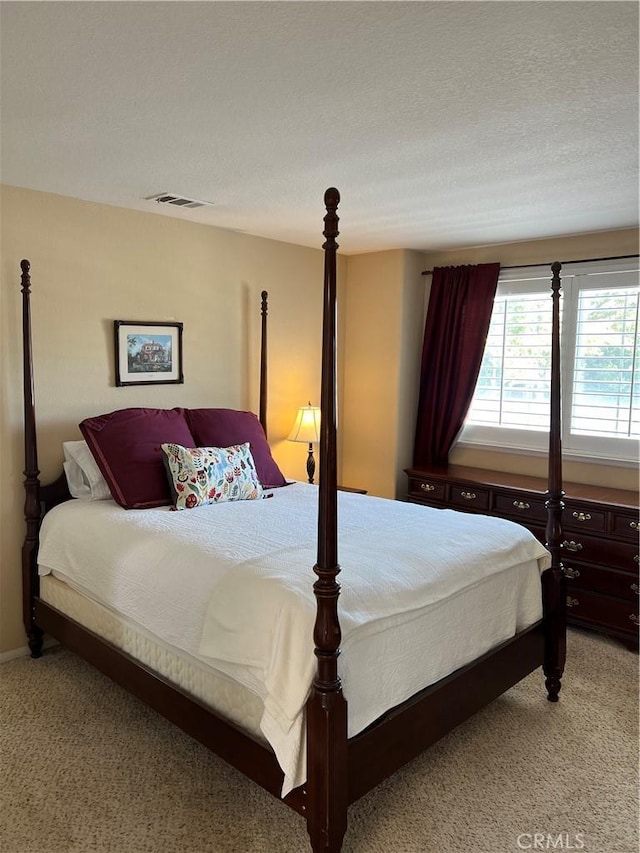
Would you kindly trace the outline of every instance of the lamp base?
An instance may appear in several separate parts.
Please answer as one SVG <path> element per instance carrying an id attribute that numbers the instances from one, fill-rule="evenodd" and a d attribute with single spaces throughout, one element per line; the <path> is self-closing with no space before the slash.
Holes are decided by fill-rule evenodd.
<path id="1" fill-rule="evenodd" d="M 309 447 L 307 460 L 306 467 L 308 478 L 308 482 L 313 485 L 314 481 L 315 469 L 316 465 L 313 452 L 313 447 L 312 443 L 309 443 Z"/>

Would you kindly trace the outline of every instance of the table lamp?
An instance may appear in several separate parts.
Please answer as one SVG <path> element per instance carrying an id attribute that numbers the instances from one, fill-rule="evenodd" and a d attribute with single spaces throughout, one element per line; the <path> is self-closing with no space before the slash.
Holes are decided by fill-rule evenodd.
<path id="1" fill-rule="evenodd" d="M 294 425 L 288 437 L 289 441 L 303 442 L 308 444 L 308 454 L 306 466 L 309 483 L 314 484 L 315 462 L 313 451 L 313 443 L 319 442 L 320 436 L 320 407 L 313 407 L 309 402 L 308 406 L 299 407 Z"/>

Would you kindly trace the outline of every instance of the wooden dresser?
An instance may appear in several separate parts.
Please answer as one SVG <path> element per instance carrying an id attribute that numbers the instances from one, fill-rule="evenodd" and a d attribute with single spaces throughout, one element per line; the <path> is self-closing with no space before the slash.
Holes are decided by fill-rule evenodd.
<path id="1" fill-rule="evenodd" d="M 637 649 L 640 599 L 638 529 L 638 492 L 570 483 L 565 483 L 565 509 L 563 513 L 563 562 L 567 579 L 568 618 L 570 623 L 604 632 Z M 529 529 L 544 543 L 546 518 L 545 501 L 546 481 L 538 478 L 458 466 L 450 466 L 446 469 L 428 470 L 405 469 L 408 476 L 408 498 L 410 502 L 499 516 L 520 522 Z"/>

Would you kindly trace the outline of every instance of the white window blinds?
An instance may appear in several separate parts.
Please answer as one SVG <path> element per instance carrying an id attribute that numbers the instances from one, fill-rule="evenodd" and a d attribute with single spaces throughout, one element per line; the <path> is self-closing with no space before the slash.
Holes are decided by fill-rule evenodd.
<path id="1" fill-rule="evenodd" d="M 563 396 L 563 454 L 590 459 L 637 461 L 640 432 L 640 360 L 638 356 L 640 290 L 637 264 L 626 264 L 627 269 L 615 269 L 611 262 L 577 265 L 562 270 L 561 345 Z M 477 386 L 460 440 L 464 443 L 479 444 L 497 448 L 546 451 L 549 416 L 551 309 L 549 267 L 528 271 L 505 271 L 499 281 L 488 338 Z"/>

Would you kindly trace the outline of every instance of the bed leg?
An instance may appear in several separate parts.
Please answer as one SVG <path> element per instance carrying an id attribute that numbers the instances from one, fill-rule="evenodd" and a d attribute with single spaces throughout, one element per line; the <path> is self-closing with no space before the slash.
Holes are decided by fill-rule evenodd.
<path id="1" fill-rule="evenodd" d="M 42 654 L 43 641 L 44 633 L 41 629 L 34 625 L 31 628 L 28 633 L 28 645 L 31 652 L 31 658 L 39 658 Z"/>
<path id="2" fill-rule="evenodd" d="M 558 701 L 566 658 L 566 583 L 563 570 L 553 568 L 545 571 L 542 577 L 545 618 L 545 645 L 543 670 L 546 677 L 545 684 L 548 700 L 552 702 Z"/>
<path id="3" fill-rule="evenodd" d="M 324 693 L 315 689 L 307 704 L 307 827 L 313 853 L 340 853 L 347 826 L 348 794 L 347 765 L 347 704 L 341 691 Z"/>

